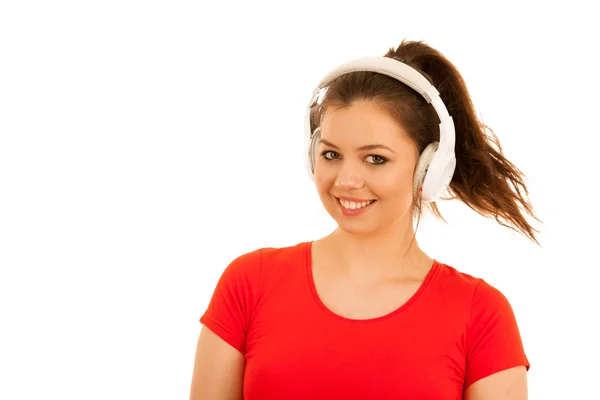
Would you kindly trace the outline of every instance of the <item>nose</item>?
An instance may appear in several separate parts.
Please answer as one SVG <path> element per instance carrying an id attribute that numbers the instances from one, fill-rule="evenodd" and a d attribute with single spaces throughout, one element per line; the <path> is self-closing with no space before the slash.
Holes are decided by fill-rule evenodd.
<path id="1" fill-rule="evenodd" d="M 351 163 L 346 162 L 342 164 L 339 170 L 335 183 L 336 186 L 342 189 L 361 189 L 364 185 L 364 181 L 360 173 L 359 168 Z"/>

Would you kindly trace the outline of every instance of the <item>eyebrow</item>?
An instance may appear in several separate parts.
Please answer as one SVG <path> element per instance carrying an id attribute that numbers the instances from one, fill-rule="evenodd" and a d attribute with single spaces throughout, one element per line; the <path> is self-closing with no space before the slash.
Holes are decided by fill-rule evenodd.
<path id="1" fill-rule="evenodd" d="M 390 148 L 384 145 L 380 144 L 372 144 L 368 145 L 362 146 L 356 149 L 359 151 L 371 150 L 380 149 L 385 149 L 395 154 L 395 152 Z M 320 143 L 324 144 L 328 146 L 336 149 L 339 150 L 339 147 L 338 147 L 332 143 L 324 139 L 320 139 Z"/>

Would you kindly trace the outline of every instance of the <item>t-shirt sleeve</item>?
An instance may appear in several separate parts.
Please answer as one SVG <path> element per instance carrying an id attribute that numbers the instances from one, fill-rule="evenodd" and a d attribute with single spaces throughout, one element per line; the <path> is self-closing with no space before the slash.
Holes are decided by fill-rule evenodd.
<path id="1" fill-rule="evenodd" d="M 512 308 L 508 300 L 500 291 L 483 280 L 480 280 L 475 289 L 473 297 L 470 321 L 467 329 L 466 342 L 466 354 L 467 358 L 465 388 L 477 381 L 494 373 L 517 366 L 525 366 L 528 371 L 530 365 L 525 353 L 517 322 Z"/>
<path id="2" fill-rule="evenodd" d="M 199 321 L 233 347 L 245 355 L 246 348 L 246 339 L 251 316 L 255 303 L 261 267 L 261 251 L 257 250 L 238 257 L 225 268 L 217 283 L 207 308 Z"/>

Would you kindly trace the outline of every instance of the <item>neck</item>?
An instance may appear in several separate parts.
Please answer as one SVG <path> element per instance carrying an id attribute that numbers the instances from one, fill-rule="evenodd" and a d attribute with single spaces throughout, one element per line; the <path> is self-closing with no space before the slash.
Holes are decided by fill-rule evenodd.
<path id="1" fill-rule="evenodd" d="M 404 223 L 399 226 L 391 226 L 384 231 L 371 232 L 367 234 L 353 234 L 338 228 L 325 238 L 337 261 L 340 271 L 360 281 L 390 278 L 422 278 L 434 261 L 419 248 L 411 223 Z"/>

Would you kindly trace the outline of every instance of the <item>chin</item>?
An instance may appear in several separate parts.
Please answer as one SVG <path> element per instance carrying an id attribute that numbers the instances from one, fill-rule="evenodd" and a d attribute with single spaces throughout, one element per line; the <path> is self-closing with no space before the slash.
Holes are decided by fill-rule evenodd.
<path id="1" fill-rule="evenodd" d="M 368 210 L 364 215 L 352 216 L 347 216 L 342 213 L 339 202 L 333 197 L 325 203 L 325 207 L 328 213 L 337 224 L 339 229 L 349 234 L 356 235 L 369 235 L 384 231 L 388 231 L 394 225 L 403 225 L 406 218 L 411 218 L 410 205 L 403 207 L 403 211 L 399 209 L 387 211 L 397 211 L 390 213 L 384 213 L 379 204 L 380 200 L 375 203 L 373 209 Z"/>
<path id="2" fill-rule="evenodd" d="M 374 227 L 360 226 L 357 224 L 340 223 L 340 221 L 336 221 L 339 229 L 343 231 L 348 234 L 352 235 L 363 236 L 370 235 L 378 231 L 378 229 Z"/>
<path id="3" fill-rule="evenodd" d="M 326 210 L 330 216 L 336 223 L 339 229 L 340 229 L 347 233 L 355 235 L 364 235 L 369 234 L 386 227 L 381 225 L 373 215 L 366 216 L 351 217 L 345 216 L 340 212 L 337 200 L 334 199 L 326 208 Z M 376 210 L 370 210 L 371 212 Z"/>

